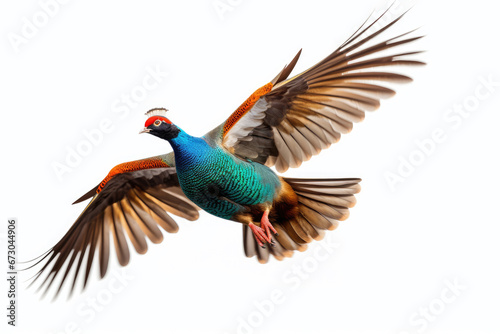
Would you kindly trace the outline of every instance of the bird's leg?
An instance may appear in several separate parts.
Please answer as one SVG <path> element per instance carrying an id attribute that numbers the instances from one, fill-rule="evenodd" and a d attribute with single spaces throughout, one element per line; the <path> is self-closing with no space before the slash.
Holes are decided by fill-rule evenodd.
<path id="1" fill-rule="evenodd" d="M 249 223 L 249 226 L 252 231 L 257 242 L 263 248 L 265 243 L 274 244 L 272 237 L 271 230 L 275 235 L 277 232 L 270 222 L 268 217 L 270 209 L 266 209 L 263 214 L 260 223 L 260 227 L 256 225 L 252 222 Z"/>
<path id="2" fill-rule="evenodd" d="M 252 222 L 248 224 L 248 225 L 252 231 L 255 239 L 259 245 L 259 246 L 264 248 L 264 243 L 269 242 L 267 238 L 266 232 L 260 227 L 257 226 Z"/>
<path id="3" fill-rule="evenodd" d="M 269 220 L 269 213 L 270 209 L 266 209 L 263 214 L 261 220 L 261 230 L 262 228 L 265 232 L 267 236 L 266 241 L 267 239 L 270 244 L 272 239 L 271 240 L 272 234 L 271 236 L 271 231 L 276 235 L 278 234 L 274 227 L 272 225 Z"/>

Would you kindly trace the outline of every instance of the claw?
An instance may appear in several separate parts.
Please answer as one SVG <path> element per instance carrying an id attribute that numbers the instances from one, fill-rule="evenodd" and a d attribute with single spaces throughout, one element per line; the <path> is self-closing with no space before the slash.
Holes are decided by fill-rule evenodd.
<path id="1" fill-rule="evenodd" d="M 254 235 L 255 239 L 259 245 L 259 246 L 264 248 L 264 243 L 267 242 L 266 237 L 265 231 L 261 228 L 257 226 L 253 223 L 251 223 L 248 225 L 252 231 Z"/>
<path id="2" fill-rule="evenodd" d="M 278 234 L 276 230 L 272 225 L 270 222 L 268 217 L 269 213 L 269 209 L 265 210 L 261 219 L 261 228 L 265 231 L 267 236 L 266 240 L 270 243 L 271 243 L 272 239 L 271 231 L 276 235 Z"/>
<path id="3" fill-rule="evenodd" d="M 248 227 L 249 226 L 253 233 L 256 240 L 260 247 L 265 248 L 265 244 L 267 243 L 271 245 L 271 247 L 276 247 L 275 243 L 272 237 L 271 230 L 275 235 L 279 235 L 275 229 L 270 222 L 268 217 L 269 213 L 269 210 L 266 210 L 263 214 L 259 227 L 253 223 L 249 223 Z"/>

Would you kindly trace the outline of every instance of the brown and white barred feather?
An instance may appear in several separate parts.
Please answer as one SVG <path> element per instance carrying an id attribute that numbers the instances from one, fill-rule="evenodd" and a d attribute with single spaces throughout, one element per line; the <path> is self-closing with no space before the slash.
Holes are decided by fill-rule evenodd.
<path id="1" fill-rule="evenodd" d="M 300 53 L 294 59 L 277 78 L 253 94 L 260 97 L 248 112 L 238 114 L 239 119 L 235 120 L 235 113 L 227 120 L 231 122 L 232 127 L 223 131 L 222 145 L 238 157 L 262 163 L 276 168 L 278 172 L 284 172 L 289 168 L 299 167 L 302 163 L 339 140 L 342 135 L 351 131 L 354 123 L 363 121 L 366 111 L 375 111 L 380 105 L 380 100 L 393 96 L 396 92 L 380 83 L 404 83 L 412 80 L 407 76 L 383 70 L 374 72 L 375 68 L 398 65 L 423 65 L 423 62 L 406 58 L 421 52 L 410 52 L 394 53 L 388 56 L 382 54 L 395 48 L 415 41 L 423 37 L 406 37 L 410 32 L 370 45 L 373 40 L 400 20 L 404 14 L 369 35 L 370 31 L 385 13 L 368 25 L 360 27 L 344 44 L 327 57 L 309 69 L 287 80 L 283 80 L 291 71 Z M 270 91 L 261 94 L 265 87 Z M 276 80 L 276 84 L 269 88 Z"/>
<path id="2" fill-rule="evenodd" d="M 140 170 L 119 174 L 112 177 L 100 193 L 94 195 L 92 200 L 62 239 L 36 262 L 33 266 L 43 262 L 42 268 L 38 271 L 30 285 L 34 283 L 45 273 L 45 277 L 37 290 L 44 289 L 44 295 L 56 281 L 56 277 L 63 273 L 61 279 L 56 283 L 58 287 L 55 297 L 59 294 L 64 283 L 68 278 L 71 268 L 76 267 L 75 273 L 71 279 L 71 287 L 69 291 L 73 292 L 78 277 L 81 271 L 84 280 L 83 289 L 87 284 L 96 251 L 99 251 L 99 266 L 101 279 L 107 273 L 110 254 L 112 252 L 111 237 L 113 241 L 114 247 L 120 265 L 125 266 L 129 263 L 130 253 L 127 241 L 127 236 L 138 254 L 145 254 L 148 249 L 146 238 L 150 239 L 153 243 L 160 243 L 163 239 L 163 235 L 158 226 L 170 233 L 178 232 L 178 225 L 168 213 L 190 220 L 196 220 L 199 216 L 199 208 L 186 197 L 180 188 L 175 167 L 165 167 Z M 83 263 L 87 252 L 86 263 Z"/>

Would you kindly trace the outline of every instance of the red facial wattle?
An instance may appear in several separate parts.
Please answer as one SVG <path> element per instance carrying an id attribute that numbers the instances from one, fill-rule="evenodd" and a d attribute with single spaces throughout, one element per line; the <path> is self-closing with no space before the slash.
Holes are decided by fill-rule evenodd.
<path id="1" fill-rule="evenodd" d="M 146 122 L 145 123 L 145 127 L 147 128 L 157 120 L 163 121 L 169 124 L 172 124 L 172 122 L 168 119 L 164 117 L 160 116 L 153 116 L 149 118 L 148 118 Z"/>

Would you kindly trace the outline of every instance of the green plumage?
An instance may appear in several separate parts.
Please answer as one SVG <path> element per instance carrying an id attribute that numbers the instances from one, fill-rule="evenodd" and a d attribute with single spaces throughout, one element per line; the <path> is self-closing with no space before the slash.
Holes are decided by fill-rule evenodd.
<path id="1" fill-rule="evenodd" d="M 250 206 L 267 203 L 271 204 L 281 187 L 279 178 L 272 170 L 262 164 L 238 159 L 220 147 L 209 145 L 205 139 L 191 136 L 181 130 L 178 136 L 169 140 L 174 150 L 176 166 L 180 185 L 185 195 L 199 207 L 212 214 L 225 219 L 232 219 L 236 214 L 248 211 Z"/>

